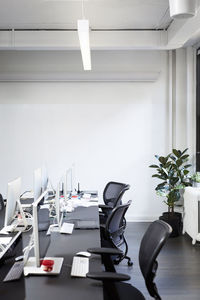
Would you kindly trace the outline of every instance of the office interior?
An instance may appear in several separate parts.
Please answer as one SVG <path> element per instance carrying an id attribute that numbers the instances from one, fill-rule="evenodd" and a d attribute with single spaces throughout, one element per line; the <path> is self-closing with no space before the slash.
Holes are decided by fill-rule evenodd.
<path id="1" fill-rule="evenodd" d="M 123 201 L 133 200 L 126 214 L 127 225 L 130 230 L 127 236 L 129 248 L 138 253 L 139 243 L 147 225 L 156 220 L 167 209 L 163 199 L 155 193 L 155 182 L 149 165 L 155 163 L 155 155 L 167 155 L 174 148 L 182 150 L 187 148 L 190 156 L 191 172 L 200 171 L 196 168 L 197 114 L 197 68 L 198 50 L 200 46 L 200 1 L 194 1 L 196 5 L 195 15 L 188 18 L 178 18 L 170 17 L 169 0 L 123 0 L 101 0 L 67 1 L 45 0 L 0 1 L 0 137 L 1 143 L 0 192 L 6 200 L 7 183 L 20 176 L 22 180 L 22 191 L 33 190 L 33 170 L 45 164 L 52 182 L 55 186 L 65 170 L 73 165 L 75 172 L 74 187 L 79 183 L 82 190 L 97 190 L 100 204 L 102 200 L 104 188 L 109 180 L 130 184 L 131 188 L 124 194 Z M 77 31 L 77 20 L 83 18 L 84 9 L 84 18 L 90 21 L 91 71 L 84 71 Z M 187 290 L 187 285 L 174 288 L 171 294 L 163 289 L 163 299 L 199 299 L 198 278 L 195 278 L 195 291 L 192 295 Z M 195 265 L 199 263 L 199 244 L 192 245 L 190 237 L 186 234 L 180 238 L 186 242 L 188 254 L 181 263 L 190 259 L 191 252 L 195 251 Z M 118 267 L 120 271 L 136 276 L 136 281 L 149 299 L 138 267 L 133 271 L 123 262 Z M 171 251 L 179 252 L 181 245 L 174 239 L 170 239 L 169 257 Z M 170 289 L 170 275 L 166 282 L 166 289 Z M 129 253 L 137 261 L 137 253 Z M 137 237 L 131 233 L 137 227 Z"/>

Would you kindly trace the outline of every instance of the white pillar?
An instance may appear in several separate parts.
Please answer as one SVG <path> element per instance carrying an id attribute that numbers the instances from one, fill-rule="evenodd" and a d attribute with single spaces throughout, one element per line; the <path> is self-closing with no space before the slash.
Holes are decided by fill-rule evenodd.
<path id="1" fill-rule="evenodd" d="M 188 148 L 191 159 L 191 162 L 194 166 L 195 162 L 196 136 L 196 56 L 195 49 L 191 47 L 174 50 L 169 52 L 169 103 L 168 107 L 169 113 L 169 127 L 169 146 L 171 146 L 171 149 L 174 148 L 181 150 Z"/>
<path id="2" fill-rule="evenodd" d="M 186 71 L 187 73 L 186 64 L 186 49 L 181 48 L 183 49 L 180 49 L 176 50 L 175 73 L 175 80 L 173 80 L 173 84 L 175 85 L 174 90 L 175 88 L 173 103 L 174 101 L 173 110 L 173 124 L 174 122 L 173 128 L 174 126 L 173 135 L 174 147 L 180 150 L 184 150 L 187 146 L 186 133 L 187 128 L 186 123 L 187 109 L 186 105 L 187 101 L 187 80 Z"/>
<path id="3" fill-rule="evenodd" d="M 191 47 L 187 47 L 186 51 L 187 63 L 187 99 L 186 106 L 187 110 L 186 129 L 187 129 L 186 133 L 187 147 L 189 148 L 188 153 L 189 154 L 190 154 L 192 164 L 195 165 L 196 143 L 196 51 L 195 49 Z"/>

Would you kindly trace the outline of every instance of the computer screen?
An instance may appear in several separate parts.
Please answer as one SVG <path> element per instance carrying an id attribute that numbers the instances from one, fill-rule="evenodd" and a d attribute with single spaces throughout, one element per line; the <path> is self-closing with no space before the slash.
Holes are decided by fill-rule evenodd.
<path id="1" fill-rule="evenodd" d="M 43 169 L 39 168 L 35 170 L 34 171 L 34 201 L 36 201 L 38 199 L 42 192 L 42 170 Z"/>
<path id="2" fill-rule="evenodd" d="M 60 184 L 58 184 L 56 191 L 55 201 L 55 205 L 56 217 L 58 225 L 60 224 Z"/>
<path id="3" fill-rule="evenodd" d="M 47 236 L 46 234 L 50 224 L 49 213 L 48 209 L 44 208 L 43 210 L 42 205 L 45 196 L 47 192 L 47 189 L 33 204 L 33 225 L 34 245 L 34 250 L 36 266 L 40 268 L 40 259 L 42 259 L 45 255 L 47 250 L 50 243 L 50 236 Z"/>
<path id="4" fill-rule="evenodd" d="M 48 183 L 48 174 L 46 166 L 43 166 L 42 169 L 41 173 L 42 177 L 42 192 L 43 192 L 47 189 Z"/>
<path id="5" fill-rule="evenodd" d="M 73 192 L 72 187 L 72 169 L 70 168 L 69 170 L 68 168 L 62 177 L 61 180 L 60 185 L 62 188 L 62 190 L 65 202 L 67 203 L 67 201 L 71 196 L 72 190 Z"/>
<path id="6" fill-rule="evenodd" d="M 29 257 L 27 261 L 25 259 L 25 263 L 24 272 L 25 276 L 29 274 L 47 275 L 52 274 L 59 274 L 62 266 L 63 258 L 56 258 L 58 257 L 50 258 L 46 258 L 45 256 L 49 246 L 50 242 L 50 235 L 46 235 L 50 224 L 49 213 L 48 209 L 42 208 L 42 204 L 46 194 L 47 194 L 47 190 L 42 193 L 38 199 L 33 203 L 33 237 L 30 238 L 33 240 L 34 257 Z M 50 272 L 45 272 L 42 266 L 42 263 L 44 259 L 47 260 L 53 260 L 54 262 L 53 270 Z M 30 244 L 30 250 L 31 248 L 31 242 Z M 26 253 L 26 257 L 28 256 Z"/>
<path id="7" fill-rule="evenodd" d="M 63 194 L 65 202 L 67 202 L 68 197 L 67 196 L 67 176 L 66 172 L 63 176 L 62 181 L 63 179 Z"/>
<path id="8" fill-rule="evenodd" d="M 10 238 L 10 242 L 2 249 L 0 249 L 0 264 L 4 262 L 6 259 L 10 259 L 12 257 L 16 256 L 17 251 L 16 247 L 21 239 L 21 232 L 17 232 L 15 233 L 11 233 L 8 235 L 6 235 L 6 238 Z M 21 256 L 22 252 L 22 250 L 20 253 Z M 19 253 L 18 254 L 19 256 Z"/>
<path id="9" fill-rule="evenodd" d="M 21 179 L 20 177 L 8 183 L 7 190 L 7 199 L 6 206 L 5 217 L 4 226 L 7 226 L 11 224 L 14 218 L 17 205 L 17 200 L 18 202 L 20 198 L 21 188 Z"/>
<path id="10" fill-rule="evenodd" d="M 63 217 L 63 212 L 61 212 L 61 207 L 63 204 L 62 202 L 61 204 L 60 191 L 60 181 L 57 186 L 55 200 L 55 207 L 56 217 L 57 223 L 59 228 L 61 228 Z"/>
<path id="11" fill-rule="evenodd" d="M 66 174 L 66 180 L 67 192 L 68 194 L 73 192 L 73 182 L 72 173 L 73 175 L 72 170 L 72 168 L 68 168 L 70 169 L 67 169 Z"/>

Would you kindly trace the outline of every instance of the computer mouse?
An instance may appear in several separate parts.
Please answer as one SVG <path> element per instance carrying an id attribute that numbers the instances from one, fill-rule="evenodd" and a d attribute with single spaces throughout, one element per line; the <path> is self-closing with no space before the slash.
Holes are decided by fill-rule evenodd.
<path id="1" fill-rule="evenodd" d="M 86 257 L 90 257 L 91 255 L 92 254 L 86 251 L 80 251 L 82 252 L 78 252 L 77 251 L 76 256 Z"/>

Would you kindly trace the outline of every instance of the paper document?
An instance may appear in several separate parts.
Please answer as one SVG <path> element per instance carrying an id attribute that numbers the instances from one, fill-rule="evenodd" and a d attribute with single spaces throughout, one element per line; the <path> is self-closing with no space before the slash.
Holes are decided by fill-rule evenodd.
<path id="1" fill-rule="evenodd" d="M 98 197 L 93 197 L 89 200 L 91 201 L 98 202 Z"/>
<path id="2" fill-rule="evenodd" d="M 0 234 L 7 235 L 10 233 L 8 232 L 4 229 L 2 229 L 1 231 L 0 229 Z"/>
<path id="3" fill-rule="evenodd" d="M 89 199 L 91 198 L 91 194 L 85 193 L 84 193 L 82 197 L 82 198 Z"/>
<path id="4" fill-rule="evenodd" d="M 12 239 L 12 237 L 0 237 L 0 244 L 7 245 L 9 244 Z"/>
<path id="5" fill-rule="evenodd" d="M 50 205 L 48 204 L 44 204 L 40 206 L 42 210 L 43 209 L 49 209 Z"/>
<path id="6" fill-rule="evenodd" d="M 23 209 L 27 208 L 31 208 L 32 206 L 32 204 L 21 204 L 22 208 L 25 208 Z"/>
<path id="7" fill-rule="evenodd" d="M 86 200 L 83 199 L 81 202 L 80 206 L 84 207 L 97 206 L 98 204 L 98 203 L 94 201 L 95 202 Z"/>
<path id="8" fill-rule="evenodd" d="M 82 199 L 70 200 L 68 202 L 69 207 L 70 205 L 74 208 L 79 207 L 87 207 L 94 206 L 98 205 L 98 201 L 94 200 L 93 202 L 92 199 L 94 198 L 80 198 Z"/>
<path id="9" fill-rule="evenodd" d="M 0 234 L 9 234 L 9 232 L 12 232 L 14 227 L 13 225 L 9 225 L 4 227 L 3 227 L 0 232 Z"/>
<path id="10" fill-rule="evenodd" d="M 63 223 L 63 224 L 60 230 L 60 233 L 71 234 L 72 234 L 73 228 L 74 228 L 74 224 L 70 223 Z"/>

